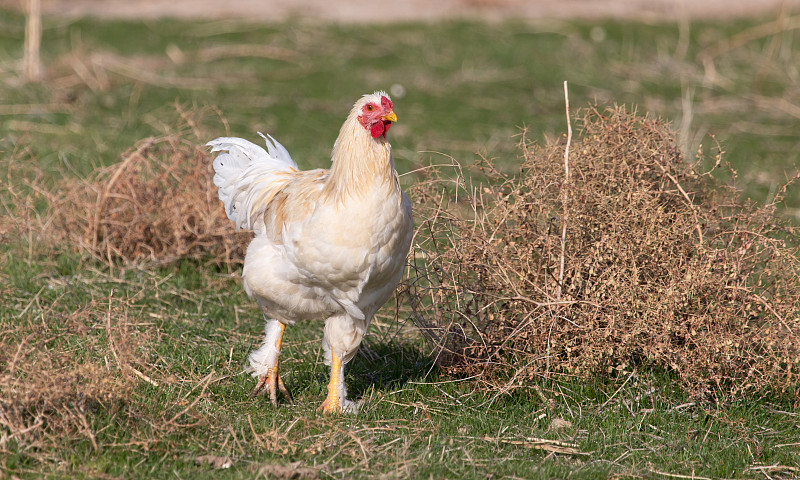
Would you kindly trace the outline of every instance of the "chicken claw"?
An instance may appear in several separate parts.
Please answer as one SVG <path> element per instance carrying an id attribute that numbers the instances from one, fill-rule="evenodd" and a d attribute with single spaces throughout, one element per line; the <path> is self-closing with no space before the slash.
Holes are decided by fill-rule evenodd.
<path id="1" fill-rule="evenodd" d="M 272 404 L 277 408 L 277 391 L 280 390 L 284 397 L 288 400 L 290 404 L 294 404 L 293 399 L 280 376 L 277 366 L 268 370 L 267 374 L 260 376 L 256 385 L 250 395 L 250 398 L 254 397 L 266 390 L 269 392 L 269 397 Z"/>

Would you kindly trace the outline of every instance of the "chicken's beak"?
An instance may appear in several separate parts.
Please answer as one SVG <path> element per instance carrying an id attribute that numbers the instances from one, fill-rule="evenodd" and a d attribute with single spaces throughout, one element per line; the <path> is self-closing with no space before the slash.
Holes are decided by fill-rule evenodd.
<path id="1" fill-rule="evenodd" d="M 387 114 L 381 117 L 383 120 L 391 122 L 397 122 L 397 118 L 396 114 L 392 111 Z"/>

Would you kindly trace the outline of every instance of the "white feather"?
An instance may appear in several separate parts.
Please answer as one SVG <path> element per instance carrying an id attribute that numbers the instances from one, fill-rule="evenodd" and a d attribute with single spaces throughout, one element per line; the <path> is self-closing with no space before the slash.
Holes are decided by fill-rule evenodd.
<path id="1" fill-rule="evenodd" d="M 276 366 L 279 358 L 280 352 L 276 346 L 282 336 L 282 330 L 278 321 L 272 319 L 268 319 L 265 328 L 265 337 L 260 348 L 250 354 L 248 358 L 250 365 L 246 370 L 256 377 L 266 375 L 270 369 Z"/>
<path id="2" fill-rule="evenodd" d="M 215 171 L 213 182 L 219 189 L 219 198 L 224 204 L 228 218 L 239 228 L 256 230 L 259 218 L 258 214 L 263 213 L 263 205 L 258 204 L 259 196 L 263 191 L 262 187 L 271 183 L 275 178 L 275 173 L 290 171 L 298 168 L 286 149 L 272 137 L 267 138 L 258 132 L 264 138 L 269 151 L 245 139 L 233 137 L 221 137 L 207 143 L 212 153 L 221 152 L 212 163 Z"/>
<path id="3" fill-rule="evenodd" d="M 296 164 L 291 157 L 287 149 L 270 135 L 268 134 L 265 136 L 262 132 L 257 132 L 265 141 L 270 156 L 276 159 L 278 159 L 296 168 L 298 168 Z"/>

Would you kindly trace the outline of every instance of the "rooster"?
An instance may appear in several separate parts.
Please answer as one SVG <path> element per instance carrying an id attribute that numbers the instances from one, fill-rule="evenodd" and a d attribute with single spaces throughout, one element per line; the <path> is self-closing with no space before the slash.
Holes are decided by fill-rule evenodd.
<path id="1" fill-rule="evenodd" d="M 251 230 L 256 234 L 247 249 L 242 275 L 244 289 L 260 306 L 266 322 L 264 343 L 249 355 L 249 370 L 258 379 L 251 396 L 267 390 L 272 404 L 276 406 L 278 389 L 291 404 L 292 399 L 279 374 L 279 358 L 285 327 L 302 320 L 325 319 L 323 345 L 325 363 L 331 367 L 328 395 L 318 410 L 328 413 L 357 411 L 357 404 L 347 399 L 343 366 L 353 358 L 374 314 L 392 294 L 400 280 L 411 241 L 413 225 L 410 202 L 401 188 L 386 135 L 392 123 L 398 121 L 388 94 L 379 91 L 364 96 L 355 103 L 343 125 L 333 147 L 331 168 L 301 171 L 283 146 L 270 136 L 263 136 L 267 150 L 241 138 L 221 137 L 208 143 L 212 153 L 220 152 L 213 161 L 215 183 L 229 219 L 239 228 Z"/>

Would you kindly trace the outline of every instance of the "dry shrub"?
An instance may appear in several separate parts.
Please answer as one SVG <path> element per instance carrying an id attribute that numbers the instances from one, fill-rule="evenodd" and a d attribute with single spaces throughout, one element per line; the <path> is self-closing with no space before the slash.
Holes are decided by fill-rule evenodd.
<path id="1" fill-rule="evenodd" d="M 639 365 L 660 366 L 675 372 L 689 393 L 733 393 L 765 387 L 796 388 L 800 357 L 800 264 L 797 229 L 782 225 L 775 215 L 775 203 L 760 207 L 740 202 L 733 189 L 717 186 L 711 177 L 683 159 L 669 125 L 616 107 L 602 111 L 595 107 L 584 110 L 581 138 L 571 143 L 569 182 L 564 179 L 564 139 L 539 147 L 522 138 L 523 163 L 519 177 L 503 176 L 486 161 L 481 168 L 494 181 L 481 188 L 459 190 L 460 199 L 452 203 L 452 180 L 436 176 L 415 186 L 418 218 L 426 218 L 415 238 L 424 259 L 414 262 L 407 295 L 417 323 L 440 345 L 439 365 L 453 373 L 467 375 L 491 372 L 512 375 L 511 384 L 542 374 L 561 373 L 583 376 L 631 369 Z M 561 285 L 562 227 L 567 224 Z"/>
<path id="2" fill-rule="evenodd" d="M 212 180 L 213 174 L 211 158 L 201 141 L 177 133 L 158 138 L 146 138 L 123 154 L 120 163 L 98 170 L 91 180 L 68 180 L 57 202 L 59 229 L 71 243 L 104 260 L 169 262 L 181 258 L 207 258 L 226 264 L 242 260 L 250 233 L 237 233 L 225 213 Z"/>

